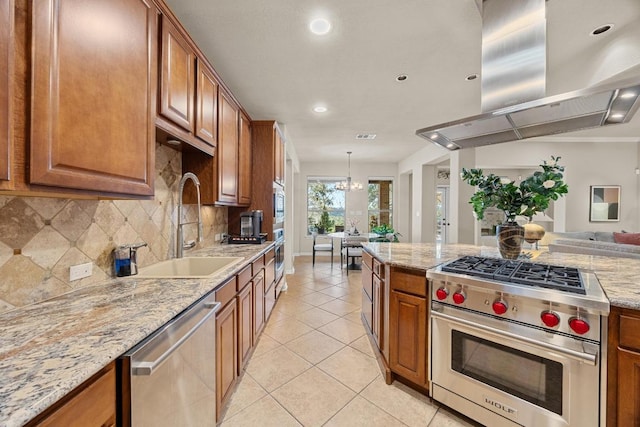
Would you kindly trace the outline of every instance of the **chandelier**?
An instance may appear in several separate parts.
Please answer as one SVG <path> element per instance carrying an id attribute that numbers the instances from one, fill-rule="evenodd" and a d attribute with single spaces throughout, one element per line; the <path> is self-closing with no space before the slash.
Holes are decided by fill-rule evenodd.
<path id="1" fill-rule="evenodd" d="M 348 151 L 348 175 L 346 180 L 336 184 L 336 189 L 349 192 L 349 191 L 353 191 L 362 190 L 363 186 L 360 182 L 352 181 L 350 169 L 350 157 L 352 153 L 351 151 Z"/>

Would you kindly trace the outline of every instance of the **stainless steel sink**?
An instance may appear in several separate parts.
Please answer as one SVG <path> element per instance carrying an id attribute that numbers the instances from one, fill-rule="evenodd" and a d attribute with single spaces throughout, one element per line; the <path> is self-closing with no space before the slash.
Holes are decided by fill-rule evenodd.
<path id="1" fill-rule="evenodd" d="M 176 258 L 160 262 L 150 266 L 139 269 L 138 277 L 143 278 L 206 278 L 215 274 L 219 271 L 225 268 L 241 261 L 244 257 L 227 257 L 217 256 L 215 257 L 192 257 Z"/>

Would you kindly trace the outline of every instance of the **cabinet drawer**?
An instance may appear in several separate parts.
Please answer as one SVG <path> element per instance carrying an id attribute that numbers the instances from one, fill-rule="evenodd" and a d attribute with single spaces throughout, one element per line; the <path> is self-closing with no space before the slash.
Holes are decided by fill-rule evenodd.
<path id="1" fill-rule="evenodd" d="M 262 268 L 264 268 L 265 263 L 264 259 L 264 255 L 253 261 L 252 265 L 253 267 L 253 275 L 255 275 L 259 273 Z"/>
<path id="2" fill-rule="evenodd" d="M 237 284 L 236 276 L 235 276 L 218 287 L 215 291 L 215 297 L 216 301 L 220 302 L 222 308 L 230 301 L 235 298 L 237 290 L 236 288 Z"/>
<path id="3" fill-rule="evenodd" d="M 251 280 L 252 276 L 252 272 L 251 265 L 247 265 L 237 276 L 237 291 L 239 291 L 243 289 Z"/>
<path id="4" fill-rule="evenodd" d="M 362 251 L 362 263 L 368 267 L 369 269 L 373 269 L 373 258 L 371 254 L 370 254 L 366 251 Z"/>
<path id="5" fill-rule="evenodd" d="M 373 259 L 372 270 L 380 279 L 384 279 L 384 264 L 382 263 L 378 260 L 374 258 Z"/>
<path id="6" fill-rule="evenodd" d="M 427 287 L 426 272 L 421 270 L 413 270 L 397 268 L 393 268 L 391 271 L 391 277 L 387 279 L 390 280 L 389 284 L 392 289 L 401 291 L 420 296 L 427 297 Z"/>
<path id="7" fill-rule="evenodd" d="M 274 260 L 275 253 L 275 249 L 273 248 L 266 252 L 264 256 L 265 260 L 265 264 L 268 264 L 273 258 Z"/>
<path id="8" fill-rule="evenodd" d="M 640 350 L 640 318 L 633 317 L 624 315 L 621 315 L 620 318 L 619 332 L 620 336 L 620 346 L 633 349 Z"/>
<path id="9" fill-rule="evenodd" d="M 363 288 L 362 293 L 362 315 L 366 323 L 367 327 L 370 333 L 372 330 L 371 326 L 373 322 L 373 306 L 371 298 L 367 294 Z"/>

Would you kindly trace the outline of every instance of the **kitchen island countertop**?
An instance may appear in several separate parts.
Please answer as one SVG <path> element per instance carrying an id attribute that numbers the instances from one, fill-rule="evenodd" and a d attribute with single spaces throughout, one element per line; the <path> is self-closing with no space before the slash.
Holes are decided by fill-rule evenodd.
<path id="1" fill-rule="evenodd" d="M 80 384 L 170 320 L 190 305 L 225 281 L 272 246 L 273 241 L 258 245 L 218 245 L 190 252 L 189 256 L 244 256 L 243 262 L 229 266 L 207 279 L 142 279 L 135 276 L 113 279 L 67 293 L 42 302 L 0 314 L 1 333 L 0 340 L 0 426 L 14 427 L 23 425 L 70 392 Z"/>
<path id="2" fill-rule="evenodd" d="M 640 260 L 636 259 L 607 257 L 561 253 L 550 253 L 546 251 L 534 251 L 535 262 L 568 266 L 594 271 L 612 306 L 640 310 Z M 373 242 L 364 244 L 366 250 L 383 262 L 397 266 L 422 269 L 426 270 L 448 261 L 467 255 L 499 257 L 498 248 L 459 244 L 453 245 L 396 243 L 379 243 Z"/>

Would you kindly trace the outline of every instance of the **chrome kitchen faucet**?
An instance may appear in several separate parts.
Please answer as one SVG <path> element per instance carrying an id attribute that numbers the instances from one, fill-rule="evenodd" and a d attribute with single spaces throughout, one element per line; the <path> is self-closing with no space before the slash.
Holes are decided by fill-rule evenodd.
<path id="1" fill-rule="evenodd" d="M 187 243 L 184 242 L 183 230 L 183 226 L 189 224 L 198 224 L 197 235 L 197 242 L 201 242 L 203 232 L 202 228 L 201 211 L 200 183 L 196 175 L 190 172 L 186 172 L 180 180 L 179 189 L 179 198 L 177 216 L 177 243 L 176 258 L 183 258 L 183 249 L 188 249 L 192 248 L 196 245 L 196 241 L 191 241 Z M 182 222 L 183 193 L 185 184 L 188 179 L 192 180 L 196 186 L 197 198 L 198 220 L 189 222 Z"/>

